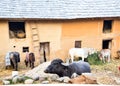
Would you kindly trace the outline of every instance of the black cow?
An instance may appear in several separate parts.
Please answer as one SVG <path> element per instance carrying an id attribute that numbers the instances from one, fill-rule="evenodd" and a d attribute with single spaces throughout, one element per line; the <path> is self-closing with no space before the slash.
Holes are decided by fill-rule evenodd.
<path id="1" fill-rule="evenodd" d="M 50 65 L 46 68 L 47 69 L 43 71 L 46 73 L 50 73 L 59 75 L 59 77 L 67 76 L 71 78 L 71 77 L 73 73 L 77 73 L 78 75 L 82 75 L 80 74 L 88 72 L 90 73 L 91 71 L 89 63 L 82 61 L 74 62 L 70 64 L 67 66 L 66 66 L 62 64 L 64 62 L 60 59 L 56 59 L 52 61 Z"/>
<path id="2" fill-rule="evenodd" d="M 20 62 L 20 56 L 19 52 L 9 52 L 9 56 L 10 62 L 14 70 L 17 71 L 18 69 L 18 62 Z M 9 66 L 6 66 L 6 70 L 7 68 Z"/>

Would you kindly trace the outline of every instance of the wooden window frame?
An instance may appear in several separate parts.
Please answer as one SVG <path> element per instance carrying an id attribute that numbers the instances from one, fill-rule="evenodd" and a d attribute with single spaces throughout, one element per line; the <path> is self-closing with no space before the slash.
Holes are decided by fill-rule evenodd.
<path id="1" fill-rule="evenodd" d="M 81 48 L 81 42 L 83 41 L 79 40 L 76 40 L 75 42 L 75 46 L 74 44 L 75 48 Z"/>

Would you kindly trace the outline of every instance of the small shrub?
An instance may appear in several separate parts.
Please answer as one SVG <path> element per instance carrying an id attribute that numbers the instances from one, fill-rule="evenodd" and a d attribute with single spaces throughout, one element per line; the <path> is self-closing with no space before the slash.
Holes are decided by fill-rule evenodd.
<path id="1" fill-rule="evenodd" d="M 102 65 L 103 64 L 101 60 L 100 60 L 98 56 L 98 52 L 93 54 L 92 54 L 87 57 L 87 61 L 92 65 Z"/>

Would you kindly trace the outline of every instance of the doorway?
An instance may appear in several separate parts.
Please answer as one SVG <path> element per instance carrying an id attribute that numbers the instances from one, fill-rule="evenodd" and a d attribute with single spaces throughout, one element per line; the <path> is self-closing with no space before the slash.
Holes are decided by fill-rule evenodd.
<path id="1" fill-rule="evenodd" d="M 40 63 L 42 63 L 48 61 L 50 52 L 50 47 L 49 49 L 50 45 L 49 47 L 50 43 L 48 42 L 40 42 Z"/>
<path id="2" fill-rule="evenodd" d="M 111 49 L 112 45 L 112 39 L 107 39 L 109 40 L 103 40 L 102 45 L 102 49 Z"/>

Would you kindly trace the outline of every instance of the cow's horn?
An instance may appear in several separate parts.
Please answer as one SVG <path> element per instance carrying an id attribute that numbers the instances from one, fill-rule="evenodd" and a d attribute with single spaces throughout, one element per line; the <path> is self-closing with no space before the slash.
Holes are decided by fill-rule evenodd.
<path id="1" fill-rule="evenodd" d="M 62 65 L 66 66 L 70 65 L 67 63 L 61 63 Z"/>

